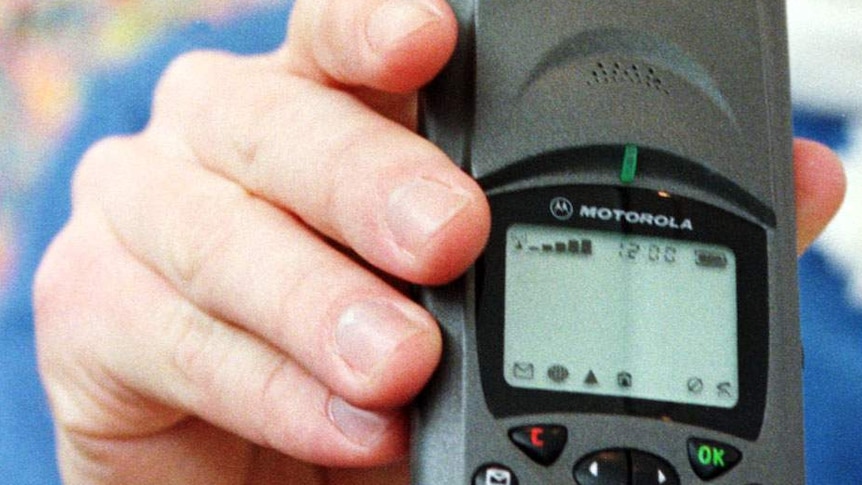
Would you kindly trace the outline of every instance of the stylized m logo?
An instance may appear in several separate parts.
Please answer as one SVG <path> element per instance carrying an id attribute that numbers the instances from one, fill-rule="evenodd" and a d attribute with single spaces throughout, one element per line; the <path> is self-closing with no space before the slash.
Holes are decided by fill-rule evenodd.
<path id="1" fill-rule="evenodd" d="M 563 221 L 570 219 L 574 213 L 574 207 L 571 201 L 564 197 L 556 197 L 550 201 L 550 213 L 557 219 Z"/>

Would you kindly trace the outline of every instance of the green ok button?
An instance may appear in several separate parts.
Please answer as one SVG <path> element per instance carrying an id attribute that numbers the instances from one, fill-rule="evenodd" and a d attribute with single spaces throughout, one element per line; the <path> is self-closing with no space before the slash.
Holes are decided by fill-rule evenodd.
<path id="1" fill-rule="evenodd" d="M 690 463 L 695 473 L 703 480 L 710 480 L 720 476 L 734 467 L 741 461 L 742 457 L 741 453 L 735 448 L 727 444 L 718 441 L 695 438 L 689 438 L 687 448 Z"/>

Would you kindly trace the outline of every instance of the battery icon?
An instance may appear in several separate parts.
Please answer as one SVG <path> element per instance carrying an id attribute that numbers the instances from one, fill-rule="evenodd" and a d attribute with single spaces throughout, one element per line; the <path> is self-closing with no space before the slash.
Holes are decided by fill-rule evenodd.
<path id="1" fill-rule="evenodd" d="M 723 269 L 726 268 L 728 263 L 726 254 L 722 252 L 705 250 L 695 250 L 696 261 L 696 265 L 707 268 Z"/>

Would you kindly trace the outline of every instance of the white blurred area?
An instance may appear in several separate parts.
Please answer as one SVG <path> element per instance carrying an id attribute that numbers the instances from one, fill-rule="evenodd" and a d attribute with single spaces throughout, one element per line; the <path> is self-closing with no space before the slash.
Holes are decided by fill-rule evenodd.
<path id="1" fill-rule="evenodd" d="M 850 285 L 848 298 L 857 306 L 862 307 L 862 0 L 788 0 L 792 88 L 794 105 L 810 110 L 841 116 L 850 127 L 849 144 L 839 152 L 845 162 L 848 178 L 848 193 L 840 212 L 816 246 L 848 279 Z"/>

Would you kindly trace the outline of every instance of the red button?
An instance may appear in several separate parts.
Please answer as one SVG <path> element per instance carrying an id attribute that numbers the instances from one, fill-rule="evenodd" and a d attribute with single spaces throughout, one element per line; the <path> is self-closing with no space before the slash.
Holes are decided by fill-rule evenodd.
<path id="1" fill-rule="evenodd" d="M 559 457 L 567 442 L 567 431 L 565 427 L 557 425 L 547 425 L 539 424 L 518 427 L 511 429 L 509 435 L 513 443 L 517 446 L 529 457 L 538 463 L 547 466 L 551 464 Z"/>

